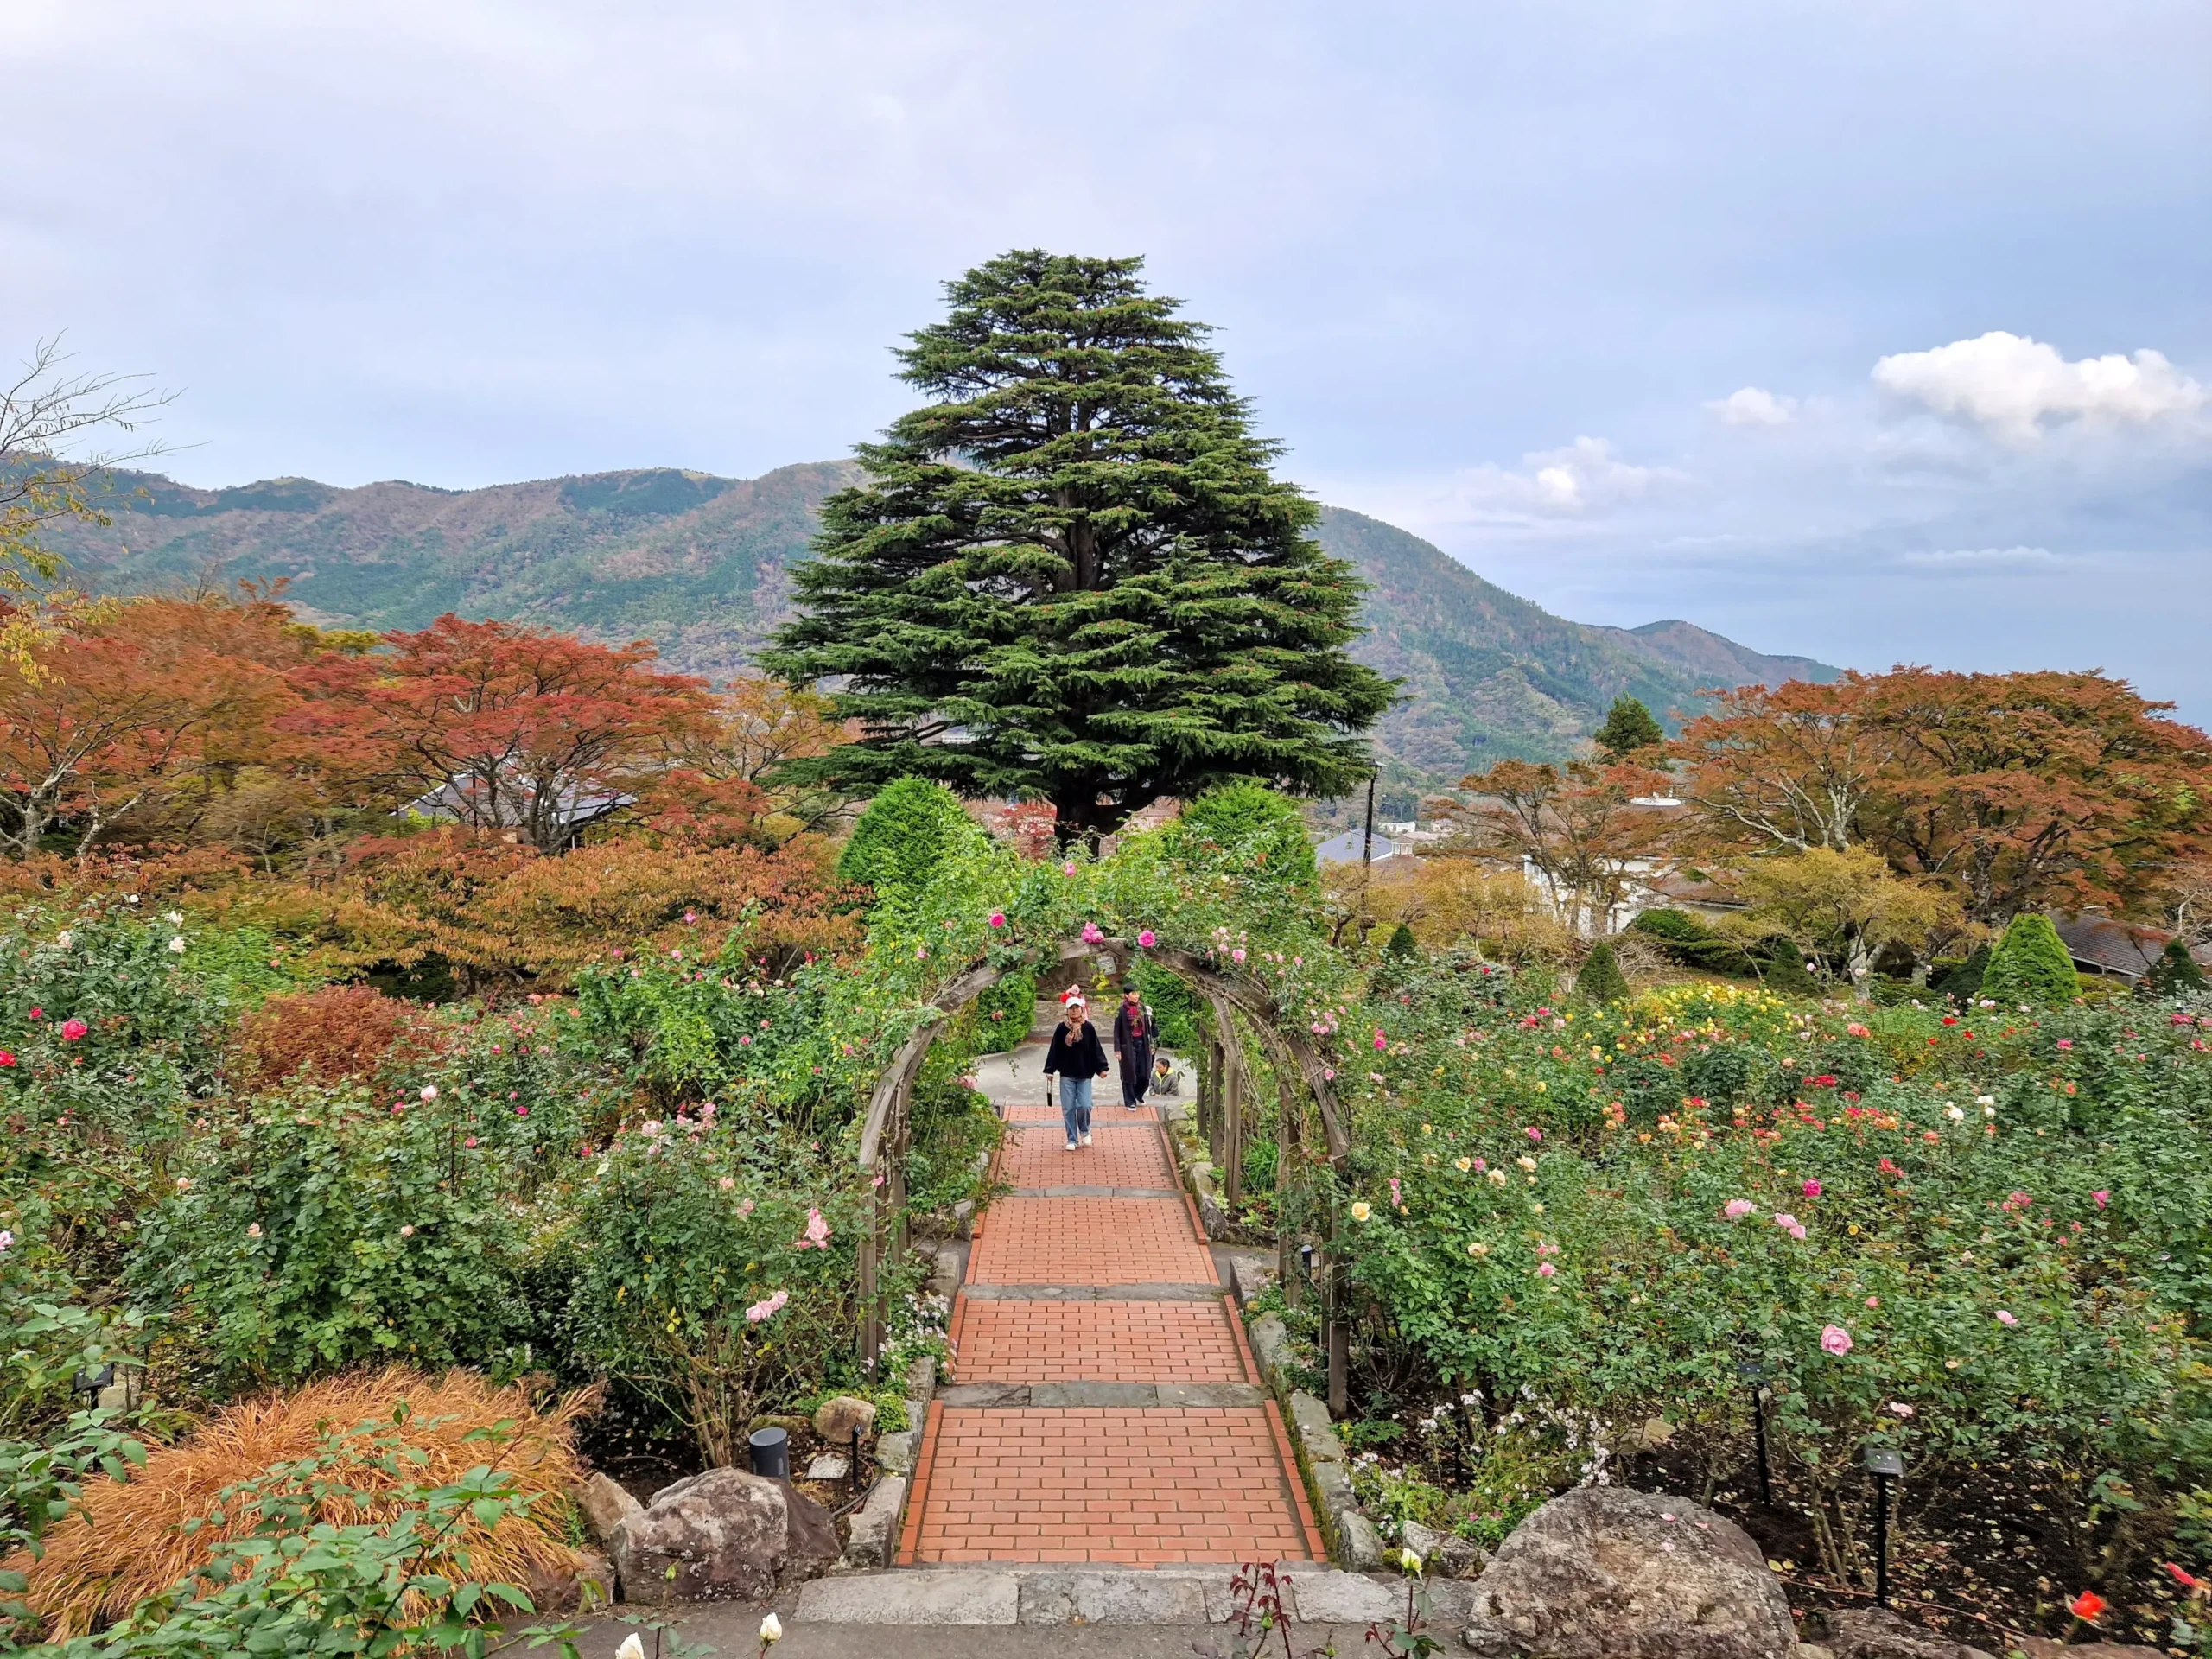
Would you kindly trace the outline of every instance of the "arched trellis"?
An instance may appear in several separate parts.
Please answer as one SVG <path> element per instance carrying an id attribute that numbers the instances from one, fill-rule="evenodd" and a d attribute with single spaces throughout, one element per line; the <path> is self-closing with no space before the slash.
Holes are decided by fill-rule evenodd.
<path id="1" fill-rule="evenodd" d="M 931 1046 L 946 1022 L 1007 975 L 1037 966 L 1044 952 L 1039 946 L 1002 965 L 982 962 L 958 974 L 940 990 L 876 1081 L 861 1127 L 857 1164 L 874 1196 L 871 1226 L 861 1246 L 860 1283 L 864 1311 L 860 1334 L 861 1357 L 871 1365 L 880 1351 L 887 1312 L 880 1287 L 882 1261 L 901 1259 L 906 1250 L 905 1166 L 910 1138 L 912 1089 Z M 1213 1014 L 1227 1141 L 1216 1148 L 1224 1169 L 1226 1198 L 1233 1205 L 1241 1194 L 1243 1067 L 1232 1015 L 1243 1014 L 1281 1078 L 1298 1077 L 1319 1111 L 1328 1162 L 1341 1172 L 1352 1148 L 1332 1085 L 1332 1071 L 1259 979 L 1179 947 L 1162 944 L 1147 948 L 1143 954 L 1199 991 Z M 1344 1402 L 1348 1330 L 1339 1315 L 1345 1300 L 1333 1236 L 1329 1255 L 1328 1370 L 1332 1408 L 1342 1411 Z M 1135 955 L 1128 941 L 1112 938 L 1062 944 L 1061 962 L 1109 953 L 1121 962 Z M 1281 1103 L 1286 1128 L 1294 1122 L 1294 1103 L 1287 1088 Z"/>

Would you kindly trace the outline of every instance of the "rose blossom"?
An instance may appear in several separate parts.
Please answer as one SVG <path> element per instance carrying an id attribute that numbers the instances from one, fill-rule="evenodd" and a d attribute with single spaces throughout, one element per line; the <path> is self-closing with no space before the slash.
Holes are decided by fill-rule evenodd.
<path id="1" fill-rule="evenodd" d="M 1840 1357 L 1849 1353 L 1853 1346 L 1853 1339 L 1847 1331 L 1840 1325 L 1832 1324 L 1824 1327 L 1821 1338 L 1821 1345 L 1825 1352 Z"/>

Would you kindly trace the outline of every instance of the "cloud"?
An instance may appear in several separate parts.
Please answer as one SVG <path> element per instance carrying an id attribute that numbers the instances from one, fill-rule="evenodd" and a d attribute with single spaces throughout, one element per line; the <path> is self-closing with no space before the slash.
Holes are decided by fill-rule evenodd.
<path id="1" fill-rule="evenodd" d="M 1707 402 L 1705 408 L 1726 425 L 1737 427 L 1778 427 L 1789 423 L 1798 410 L 1798 399 L 1779 395 L 1755 386 L 1745 386 L 1731 394 L 1727 398 Z"/>
<path id="2" fill-rule="evenodd" d="M 2043 433 L 2045 422 L 2079 419 L 2105 423 L 2145 423 L 2200 409 L 2206 401 L 2205 389 L 2153 349 L 2069 361 L 2050 345 L 2001 330 L 1933 349 L 1885 356 L 1877 361 L 1871 376 L 1879 391 L 1905 403 L 1916 404 L 1936 414 L 1971 421 L 2013 442 L 2031 442 Z"/>
<path id="3" fill-rule="evenodd" d="M 1904 564 L 1939 570 L 1967 571 L 1978 569 L 2025 570 L 2056 568 L 2064 562 L 2057 555 L 2044 547 L 2019 545 L 2014 547 L 1924 550 L 1904 553 L 1899 561 Z"/>
<path id="4" fill-rule="evenodd" d="M 1687 481 L 1687 475 L 1672 468 L 1638 466 L 1616 459 L 1606 440 L 1579 435 L 1571 445 L 1524 455 L 1521 472 L 1487 464 L 1461 475 L 1459 493 L 1466 505 L 1479 512 L 1529 515 L 1548 518 L 1583 518 L 1600 515 L 1641 499 L 1664 486 Z"/>

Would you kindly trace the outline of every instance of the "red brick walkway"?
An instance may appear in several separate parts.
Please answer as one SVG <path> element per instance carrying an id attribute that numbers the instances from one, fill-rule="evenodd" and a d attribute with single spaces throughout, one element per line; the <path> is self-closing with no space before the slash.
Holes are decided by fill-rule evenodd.
<path id="1" fill-rule="evenodd" d="M 931 1405 L 901 1539 L 901 1563 L 1087 1561 L 1128 1565 L 1321 1559 L 1325 1552 L 1274 1403 L 1252 1390 L 1249 1405 L 1116 1406 L 960 1403 L 960 1389 L 974 1384 L 1184 1384 L 1255 1385 L 1259 1379 L 1232 1303 L 1222 1289 L 1191 1203 L 1179 1192 L 1155 1113 L 1099 1109 L 1092 1147 L 1069 1154 L 1033 1101 L 1009 1102 L 1010 1130 L 995 1174 L 1016 1188 L 979 1223 L 965 1286 L 955 1301 L 952 1331 L 957 1355 L 951 1397 Z M 1025 1051 L 1025 1075 L 1036 1077 L 1038 1054 Z"/>

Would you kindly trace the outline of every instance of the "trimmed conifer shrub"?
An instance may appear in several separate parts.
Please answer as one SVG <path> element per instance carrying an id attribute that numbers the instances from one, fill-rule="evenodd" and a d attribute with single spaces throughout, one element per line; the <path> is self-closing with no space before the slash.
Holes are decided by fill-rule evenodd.
<path id="1" fill-rule="evenodd" d="M 1797 995 L 1819 995 L 1821 986 L 1806 967 L 1803 951 L 1795 940 L 1779 937 L 1766 946 L 1766 966 L 1762 978 L 1767 988 L 1782 994 Z"/>
<path id="2" fill-rule="evenodd" d="M 1991 955 L 1980 994 L 2001 1004 L 2026 1004 L 2031 1007 L 2059 1007 L 2070 1002 L 2079 995 L 2079 983 L 2070 955 L 2049 918 L 2037 912 L 2024 912 L 2014 917 Z"/>
<path id="3" fill-rule="evenodd" d="M 2208 988 L 2208 978 L 2180 938 L 2171 938 L 2143 981 L 2144 988 L 2152 995 L 2167 996 Z"/>
<path id="4" fill-rule="evenodd" d="M 949 853 L 963 843 L 980 842 L 987 833 L 969 817 L 953 792 L 941 783 L 910 776 L 886 785 L 861 814 L 837 862 L 838 877 L 872 888 L 879 901 L 912 893 L 923 887 Z"/>
<path id="5" fill-rule="evenodd" d="M 1401 957 L 1410 957 L 1417 953 L 1417 942 L 1410 926 L 1403 920 L 1397 924 L 1384 946 L 1386 955 Z"/>
<path id="6" fill-rule="evenodd" d="M 1980 997 L 1992 954 L 1991 947 L 1985 942 L 1977 945 L 1968 956 L 1935 980 L 1931 987 L 1936 992 L 1962 1003 Z"/>
<path id="7" fill-rule="evenodd" d="M 1592 950 L 1576 976 L 1575 992 L 1588 1001 L 1603 1004 L 1626 1000 L 1632 992 L 1618 964 L 1617 955 L 1610 941 L 1600 940 Z"/>

